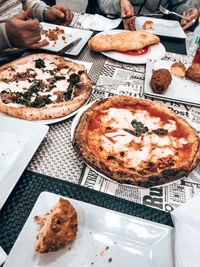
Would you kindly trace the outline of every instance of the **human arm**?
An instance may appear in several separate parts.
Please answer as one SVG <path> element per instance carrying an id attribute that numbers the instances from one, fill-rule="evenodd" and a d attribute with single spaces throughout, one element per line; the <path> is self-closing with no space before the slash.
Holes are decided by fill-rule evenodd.
<path id="1" fill-rule="evenodd" d="M 46 5 L 43 1 L 37 0 L 21 0 L 24 7 L 24 9 L 33 8 L 34 10 L 34 17 L 36 17 L 39 21 L 43 21 L 55 24 L 62 25 L 66 26 L 70 24 L 73 18 L 73 14 L 70 10 L 70 9 L 63 5 L 56 5 L 49 7 L 51 6 Z"/>
<path id="2" fill-rule="evenodd" d="M 51 23 L 61 25 L 68 26 L 71 22 L 73 18 L 73 13 L 66 7 L 62 5 L 55 5 L 45 10 L 45 15 L 44 20 Z"/>
<path id="3" fill-rule="evenodd" d="M 98 4 L 100 11 L 106 15 L 113 15 L 121 17 L 129 16 L 134 15 L 134 11 L 133 7 L 129 1 L 127 0 L 98 0 Z M 133 16 L 132 18 L 124 20 L 123 21 L 124 25 L 124 29 L 129 30 L 135 30 L 135 19 Z"/>
<path id="4" fill-rule="evenodd" d="M 199 12 L 198 9 L 194 9 L 192 10 L 186 14 L 187 13 L 183 12 L 183 15 L 188 18 L 188 19 L 192 21 L 194 19 L 196 21 L 199 16 Z M 190 21 L 183 19 L 181 21 L 181 25 L 183 29 L 184 30 L 185 30 L 192 26 L 195 22 L 190 22 Z"/>
<path id="5" fill-rule="evenodd" d="M 47 40 L 40 41 L 41 39 L 39 21 L 36 19 L 32 19 L 28 20 L 29 17 L 30 19 L 33 15 L 33 9 L 29 9 L 27 10 L 14 16 L 6 22 L 5 27 L 5 31 L 7 39 L 7 47 L 4 48 L 12 47 L 21 48 L 37 49 L 48 44 Z"/>
<path id="6" fill-rule="evenodd" d="M 115 15 L 120 16 L 121 13 L 120 0 L 98 0 L 98 6 L 101 12 L 106 15 Z"/>
<path id="7" fill-rule="evenodd" d="M 172 0 L 170 1 L 171 11 L 175 12 L 183 15 L 189 19 L 192 20 L 194 19 L 196 21 L 198 19 L 199 13 L 198 9 L 196 9 L 194 5 L 190 4 L 192 3 L 191 1 L 189 5 L 187 2 L 183 2 L 182 0 Z M 194 24 L 196 22 L 190 22 L 187 20 L 181 19 L 180 21 L 181 25 L 183 28 L 183 30 L 185 30 Z"/>
<path id="8" fill-rule="evenodd" d="M 121 12 L 121 17 L 133 16 L 134 17 L 132 17 L 128 19 L 123 19 L 124 29 L 127 30 L 136 30 L 135 25 L 135 18 L 137 18 L 132 15 L 134 15 L 134 9 L 132 5 L 129 1 L 130 0 L 120 0 Z"/>

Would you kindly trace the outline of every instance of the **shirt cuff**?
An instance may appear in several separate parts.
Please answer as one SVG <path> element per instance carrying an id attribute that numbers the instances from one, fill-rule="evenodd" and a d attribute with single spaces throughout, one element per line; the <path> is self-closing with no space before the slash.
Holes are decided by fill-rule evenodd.
<path id="1" fill-rule="evenodd" d="M 0 26 L 0 51 L 1 51 L 8 48 L 12 48 L 12 46 L 9 41 L 7 37 L 6 28 L 6 23 L 1 23 Z"/>
<path id="2" fill-rule="evenodd" d="M 186 5 L 179 6 L 174 10 L 172 10 L 182 15 L 184 11 L 186 14 L 189 12 L 194 9 L 194 8 L 189 5 L 185 4 Z"/>
<path id="3" fill-rule="evenodd" d="M 49 9 L 49 6 L 45 4 L 46 3 L 40 1 L 39 3 L 34 4 L 33 8 L 34 10 L 34 16 L 40 21 L 45 21 L 44 16 L 43 17 L 44 12 L 48 7 Z"/>

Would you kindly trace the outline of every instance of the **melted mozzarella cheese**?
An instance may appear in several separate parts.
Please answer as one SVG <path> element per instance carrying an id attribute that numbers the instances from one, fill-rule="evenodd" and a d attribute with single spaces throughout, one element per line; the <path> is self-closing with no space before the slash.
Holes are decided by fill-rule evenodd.
<path id="1" fill-rule="evenodd" d="M 180 144 L 183 145 L 188 143 L 186 139 L 185 141 L 185 138 L 180 138 L 179 141 Z"/>
<path id="2" fill-rule="evenodd" d="M 36 75 L 35 79 L 43 81 L 47 84 L 49 84 L 48 78 L 49 79 L 55 77 L 50 74 L 49 70 L 53 70 L 55 67 L 55 65 L 48 61 L 45 61 L 45 65 L 46 67 L 42 69 L 38 68 L 35 68 L 35 61 L 29 61 L 24 65 L 20 65 L 15 67 L 15 71 L 5 71 L 6 75 L 2 74 L 1 77 L 8 78 L 8 79 L 13 77 L 13 74 L 19 73 L 23 73 L 27 71 L 27 69 L 34 69 L 32 70 L 34 71 L 30 70 L 30 74 L 36 73 L 38 75 Z M 66 67 L 66 69 L 61 69 L 56 75 L 65 77 L 65 79 L 59 80 L 54 83 L 55 88 L 54 86 L 51 91 L 38 91 L 38 94 L 42 96 L 46 95 L 50 95 L 50 99 L 54 102 L 57 98 L 57 95 L 54 94 L 54 92 L 59 91 L 66 91 L 69 85 L 68 78 L 69 77 L 68 72 L 69 71 Z M 0 82 L 0 93 L 4 90 L 10 90 L 13 92 L 25 92 L 33 83 L 34 82 L 30 82 L 27 80 L 23 80 L 25 81 L 18 79 L 20 80 L 10 82 L 8 83 L 1 81 Z M 8 103 L 7 105 L 15 107 L 19 106 L 23 106 L 20 104 L 12 103 Z M 35 96 L 36 95 L 32 96 L 31 101 L 35 101 Z M 34 78 L 30 78 L 31 81 L 34 80 Z M 7 74 L 9 73 L 10 75 Z"/>
<path id="3" fill-rule="evenodd" d="M 109 137 L 112 138 L 113 142 L 111 142 L 113 151 L 116 153 L 119 153 L 121 151 L 127 151 L 129 150 L 129 146 L 131 142 L 135 139 L 137 138 L 123 130 L 119 129 L 121 130 L 119 130 L 115 132 L 106 133 L 104 139 L 104 140 L 106 143 L 110 143 L 110 141 L 105 137 Z M 139 136 L 138 138 L 138 141 L 141 140 Z"/>
<path id="4" fill-rule="evenodd" d="M 117 128 L 129 128 L 130 126 L 130 122 L 134 119 L 133 115 L 130 111 L 126 109 L 121 109 L 111 108 L 105 112 L 108 114 L 104 117 L 104 121 L 105 123 L 109 123 L 110 127 Z"/>
<path id="5" fill-rule="evenodd" d="M 162 146 L 170 145 L 170 138 L 167 136 L 163 136 L 162 138 L 159 136 L 155 134 L 150 135 L 152 136 L 146 136 L 143 138 L 147 139 L 145 138 L 150 138 L 150 142 L 153 142 L 151 143 L 156 144 Z"/>
<path id="6" fill-rule="evenodd" d="M 143 123 L 143 125 L 148 127 L 149 131 L 151 131 L 162 127 L 170 132 L 176 130 L 176 122 L 173 120 L 169 120 L 163 127 L 163 123 L 159 117 L 152 117 L 148 112 L 144 110 L 140 110 L 133 113 L 126 109 L 109 108 L 108 110 L 104 111 L 106 115 L 101 118 L 103 124 L 109 125 L 113 131 L 112 130 L 105 134 L 102 138 L 102 145 L 107 152 L 111 153 L 117 157 L 120 157 L 119 154 L 122 150 L 126 154 L 123 156 L 124 164 L 129 167 L 137 167 L 141 162 L 146 161 L 156 161 L 161 158 L 167 157 L 174 154 L 175 149 L 179 148 L 189 142 L 185 138 L 178 139 L 172 135 L 158 135 L 152 132 L 149 134 L 142 134 L 138 137 L 131 134 L 123 130 L 124 128 L 129 129 L 134 131 L 135 130 L 132 126 L 131 123 L 133 119 Z"/>
<path id="7" fill-rule="evenodd" d="M 57 99 L 57 95 L 53 95 L 50 97 L 51 101 L 55 101 Z"/>
<path id="8" fill-rule="evenodd" d="M 169 131 L 167 132 L 171 132 L 176 130 L 176 122 L 173 120 L 169 120 L 169 123 L 165 124 L 163 128 L 164 129 Z"/>
<path id="9" fill-rule="evenodd" d="M 164 147 L 165 148 L 157 148 L 153 150 L 152 149 L 152 154 L 155 158 L 157 160 L 159 158 L 166 157 L 170 155 L 174 155 L 174 151 L 172 149 Z"/>
<path id="10" fill-rule="evenodd" d="M 137 167 L 137 165 L 138 165 L 143 161 L 149 160 L 149 155 L 151 150 L 151 146 L 149 145 L 145 145 L 147 146 L 143 146 L 141 150 L 137 151 L 138 150 L 129 150 L 126 156 L 125 164 L 129 166 L 130 167 Z"/>
<path id="11" fill-rule="evenodd" d="M 112 142 L 107 138 L 103 136 L 101 137 L 103 146 L 106 151 L 111 152 L 112 152 Z"/>

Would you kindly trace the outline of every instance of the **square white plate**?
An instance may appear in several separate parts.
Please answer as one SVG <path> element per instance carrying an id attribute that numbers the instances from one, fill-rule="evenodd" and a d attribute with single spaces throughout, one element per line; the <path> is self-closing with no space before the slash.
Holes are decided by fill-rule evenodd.
<path id="1" fill-rule="evenodd" d="M 11 267 L 15 266 L 26 267 L 46 266 L 51 267 L 87 267 L 91 266 L 104 267 L 108 266 L 123 267 L 131 267 L 135 266 L 150 267 L 173 267 L 173 258 L 172 254 L 173 248 L 173 239 L 174 231 L 171 227 L 138 218 L 75 200 L 67 198 L 77 211 L 78 217 L 78 232 L 77 239 L 72 243 L 57 251 L 44 254 L 39 253 L 34 251 L 39 226 L 34 221 L 34 216 L 39 215 L 43 215 L 50 210 L 58 201 L 61 196 L 46 192 L 43 192 L 39 197 L 29 217 L 15 243 L 9 255 L 4 267 Z M 108 262 L 111 257 L 112 261 Z"/>
<path id="2" fill-rule="evenodd" d="M 172 81 L 166 92 L 162 94 L 158 94 L 154 93 L 151 87 L 150 82 L 153 70 L 160 69 L 162 68 L 170 70 L 171 65 L 175 62 L 170 61 L 160 60 L 153 63 L 152 62 L 148 62 L 146 66 L 146 74 L 145 79 L 144 94 L 147 96 L 158 98 L 158 99 L 173 100 L 177 102 L 198 106 L 200 106 L 200 84 L 189 79 L 177 77 L 173 75 L 172 76 Z M 186 68 L 190 65 L 185 64 Z"/>
<path id="3" fill-rule="evenodd" d="M 27 121 L 6 117 L 0 116 L 0 210 L 3 205 L 12 190 L 20 177 L 22 173 L 28 164 L 47 132 L 49 127 L 45 125 L 32 123 Z"/>
<path id="4" fill-rule="evenodd" d="M 41 48 L 50 51 L 57 52 L 67 45 L 71 43 L 73 41 L 79 38 L 83 38 L 82 39 L 72 50 L 65 53 L 65 54 L 70 55 L 74 55 L 72 56 L 78 55 L 93 33 L 92 31 L 86 30 L 76 29 L 74 28 L 57 25 L 56 25 L 43 22 L 41 23 L 40 23 L 44 30 L 53 29 L 54 29 L 57 27 L 64 30 L 64 34 L 61 34 L 55 42 L 55 44 L 54 45 L 54 41 L 51 41 L 43 34 L 42 33 L 41 40 L 45 39 L 49 41 L 49 45 Z M 65 40 L 62 39 L 63 35 L 65 38 Z"/>
<path id="5" fill-rule="evenodd" d="M 149 30 L 145 30 L 147 31 L 154 34 L 162 36 L 178 38 L 186 38 L 186 35 L 183 30 L 179 22 L 175 20 L 171 20 L 155 18 L 151 17 L 137 17 L 135 21 L 137 31 L 138 30 L 143 30 L 143 28 L 142 28 L 146 20 L 147 21 L 153 21 L 154 24 L 153 29 Z"/>

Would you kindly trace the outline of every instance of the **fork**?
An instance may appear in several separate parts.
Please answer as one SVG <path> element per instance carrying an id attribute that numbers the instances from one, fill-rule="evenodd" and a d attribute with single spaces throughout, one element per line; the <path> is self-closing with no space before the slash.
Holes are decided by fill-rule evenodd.
<path id="1" fill-rule="evenodd" d="M 41 24 L 40 22 L 39 27 L 40 27 L 40 31 L 45 35 L 46 33 L 42 25 Z"/>
<path id="2" fill-rule="evenodd" d="M 190 22 L 195 23 L 196 20 L 195 19 L 191 20 L 186 17 L 175 12 L 170 11 L 162 6 L 160 4 L 159 9 L 162 13 L 166 15 L 171 14 L 173 14 L 186 20 Z"/>
<path id="3" fill-rule="evenodd" d="M 39 23 L 40 30 L 44 35 L 45 33 L 45 31 L 42 25 Z M 26 20 L 30 20 L 34 19 L 34 16 L 30 17 L 26 17 Z"/>

